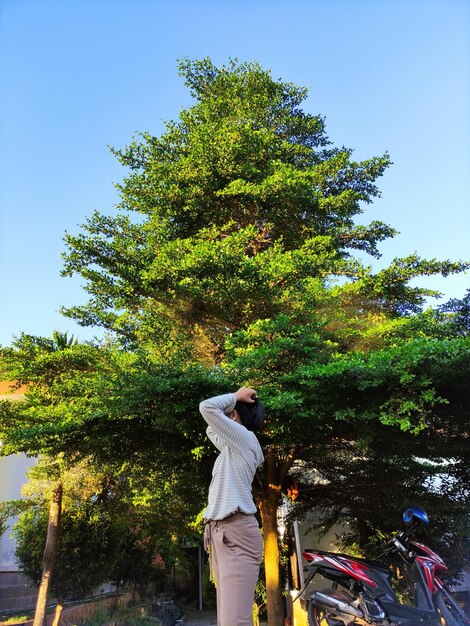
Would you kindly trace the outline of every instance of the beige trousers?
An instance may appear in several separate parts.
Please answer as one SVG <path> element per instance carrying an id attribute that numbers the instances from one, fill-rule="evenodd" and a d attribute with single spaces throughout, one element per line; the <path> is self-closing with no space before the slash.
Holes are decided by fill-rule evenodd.
<path id="1" fill-rule="evenodd" d="M 237 513 L 223 520 L 207 522 L 205 530 L 205 545 L 209 547 L 211 564 L 217 590 L 217 626 L 253 626 L 252 616 L 255 588 L 257 583 L 262 555 L 263 543 L 257 520 L 254 516 L 241 513 Z"/>

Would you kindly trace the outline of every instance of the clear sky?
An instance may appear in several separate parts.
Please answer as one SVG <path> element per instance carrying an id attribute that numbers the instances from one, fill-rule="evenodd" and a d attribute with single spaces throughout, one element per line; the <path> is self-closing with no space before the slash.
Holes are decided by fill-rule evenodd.
<path id="1" fill-rule="evenodd" d="M 129 143 L 136 131 L 162 132 L 162 121 L 176 118 L 181 108 L 190 104 L 189 95 L 177 73 L 176 59 L 211 57 L 218 65 L 233 57 L 258 61 L 278 78 L 310 87 L 310 94 L 304 109 L 326 116 L 328 134 L 335 144 L 354 148 L 357 160 L 389 151 L 394 164 L 379 182 L 384 196 L 368 208 L 363 220 L 380 219 L 394 225 L 401 234 L 382 246 L 383 263 L 415 251 L 427 258 L 470 258 L 470 0 L 0 0 L 0 216 L 0 344 L 7 346 L 20 331 L 47 336 L 56 328 L 89 340 L 96 331 L 81 328 L 57 313 L 61 305 L 81 304 L 87 299 L 77 279 L 59 278 L 64 231 L 77 232 L 78 226 L 95 209 L 109 213 L 118 198 L 112 183 L 120 181 L 126 172 L 109 153 L 107 145 L 121 147 Z M 444 299 L 463 296 L 470 283 L 469 274 L 445 279 L 427 279 L 426 284 L 444 291 Z"/>

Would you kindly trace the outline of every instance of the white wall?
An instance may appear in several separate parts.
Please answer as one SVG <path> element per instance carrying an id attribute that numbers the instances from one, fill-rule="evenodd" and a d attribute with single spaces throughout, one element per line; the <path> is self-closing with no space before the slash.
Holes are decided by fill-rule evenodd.
<path id="1" fill-rule="evenodd" d="M 26 472 L 28 468 L 35 464 L 35 459 L 26 457 L 23 453 L 6 457 L 0 457 L 0 501 L 20 499 L 21 495 L 21 487 L 26 481 Z M 0 571 L 17 571 L 17 567 L 14 559 L 15 543 L 10 537 L 12 527 L 16 520 L 11 517 L 7 530 L 0 538 Z"/>

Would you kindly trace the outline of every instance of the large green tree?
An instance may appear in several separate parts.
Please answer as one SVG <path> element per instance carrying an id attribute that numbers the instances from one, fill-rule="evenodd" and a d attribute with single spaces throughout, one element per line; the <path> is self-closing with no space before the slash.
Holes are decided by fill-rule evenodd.
<path id="1" fill-rule="evenodd" d="M 195 101 L 157 137 L 144 132 L 125 149 L 112 151 L 130 172 L 118 187 L 121 199 L 114 214 L 94 213 L 77 235 L 67 234 L 64 275 L 80 274 L 90 297 L 88 304 L 63 311 L 83 325 L 99 325 L 112 333 L 124 348 L 111 368 L 107 359 L 92 376 L 87 368 L 59 390 L 54 370 L 43 388 L 43 405 L 26 416 L 24 407 L 3 407 L 7 449 L 81 450 L 168 472 L 180 493 L 191 468 L 193 492 L 199 498 L 212 458 L 206 448 L 197 406 L 200 399 L 245 383 L 257 388 L 270 414 L 264 435 L 266 463 L 254 486 L 264 531 L 269 626 L 283 623 L 276 514 L 285 477 L 299 461 L 313 466 L 338 462 L 342 441 L 365 456 L 372 426 L 407 435 L 407 441 L 444 441 L 452 448 L 452 432 L 461 437 L 466 431 L 464 404 L 466 392 L 450 383 L 455 368 L 468 373 L 468 339 L 444 329 L 445 321 L 420 314 L 426 297 L 434 293 L 410 282 L 421 275 L 457 273 L 467 267 L 467 263 L 421 259 L 415 254 L 392 261 L 389 266 L 375 273 L 354 252 L 378 256 L 379 242 L 395 234 L 392 228 L 377 220 L 363 226 L 357 221 L 365 205 L 379 195 L 376 182 L 391 162 L 387 154 L 356 163 L 350 149 L 330 146 L 323 118 L 301 110 L 308 91 L 274 78 L 256 63 L 232 63 L 219 69 L 208 60 L 180 62 L 180 71 Z M 450 450 L 434 443 L 424 450 L 441 461 Z M 61 395 L 61 402 L 46 401 L 51 384 Z M 15 350 L 7 356 L 11 364 L 19 354 Z M 443 320 L 456 314 L 442 311 Z"/>

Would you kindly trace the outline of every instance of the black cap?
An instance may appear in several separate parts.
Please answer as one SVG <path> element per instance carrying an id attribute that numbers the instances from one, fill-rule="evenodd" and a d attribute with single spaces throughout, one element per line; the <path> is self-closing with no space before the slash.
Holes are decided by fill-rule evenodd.
<path id="1" fill-rule="evenodd" d="M 259 429 L 264 420 L 264 408 L 257 397 L 253 403 L 249 403 L 238 401 L 235 406 L 235 409 L 239 415 L 243 425 L 250 431 L 255 431 Z"/>

